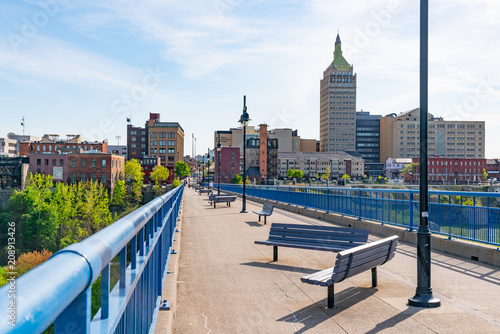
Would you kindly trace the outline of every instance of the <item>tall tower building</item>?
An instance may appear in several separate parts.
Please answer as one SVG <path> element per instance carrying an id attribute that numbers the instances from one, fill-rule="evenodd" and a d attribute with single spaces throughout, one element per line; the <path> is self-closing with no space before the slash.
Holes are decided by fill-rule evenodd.
<path id="1" fill-rule="evenodd" d="M 346 61 L 342 54 L 340 36 L 337 34 L 335 45 L 333 61 L 323 73 L 323 78 L 320 85 L 320 151 L 355 151 L 356 147 L 356 75 L 353 71 L 353 66 Z"/>

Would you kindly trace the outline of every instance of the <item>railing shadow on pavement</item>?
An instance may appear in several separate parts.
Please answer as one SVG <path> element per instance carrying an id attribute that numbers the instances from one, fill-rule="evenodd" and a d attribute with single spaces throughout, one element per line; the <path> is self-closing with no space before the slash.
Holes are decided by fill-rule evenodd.
<path id="1" fill-rule="evenodd" d="M 140 208 L 80 242 L 69 246 L 55 253 L 50 259 L 33 269 L 16 280 L 16 293 L 14 298 L 8 297 L 8 285 L 0 288 L 0 308 L 5 310 L 14 303 L 16 322 L 14 327 L 10 326 L 7 321 L 0 322 L 0 333 L 41 333 L 54 322 L 54 333 L 148 333 L 153 332 L 160 307 L 164 283 L 173 243 L 184 187 L 180 186 L 155 199 Z M 101 308 L 91 320 L 91 301 L 92 285 L 101 275 Z M 119 253 L 119 280 L 114 288 L 110 286 L 110 263 Z M 130 262 L 127 261 L 127 248 L 130 248 Z"/>

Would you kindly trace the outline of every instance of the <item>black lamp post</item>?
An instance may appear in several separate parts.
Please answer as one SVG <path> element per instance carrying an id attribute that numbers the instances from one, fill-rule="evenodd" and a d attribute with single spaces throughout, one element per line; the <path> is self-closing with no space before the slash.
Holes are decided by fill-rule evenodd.
<path id="1" fill-rule="evenodd" d="M 207 149 L 207 175 L 209 185 L 210 183 L 210 152 L 209 154 L 210 149 L 208 147 Z"/>
<path id="2" fill-rule="evenodd" d="M 246 183 L 246 127 L 249 121 L 250 121 L 249 114 L 247 113 L 246 100 L 246 96 L 244 96 L 244 101 L 243 112 L 241 116 L 239 121 L 241 124 L 243 128 L 243 185 L 242 204 L 242 208 L 241 213 L 246 213 L 246 187 L 245 189 Z"/>
<path id="3" fill-rule="evenodd" d="M 427 131 L 428 127 L 428 0 L 420 0 L 420 216 L 420 224 L 417 233 L 417 286 L 415 296 L 408 299 L 408 304 L 412 306 L 429 308 L 438 307 L 442 304 L 439 299 L 434 297 L 432 293 L 431 282 L 431 233 L 428 224 L 428 160 L 427 143 L 428 135 Z"/>
<path id="4" fill-rule="evenodd" d="M 221 173 L 220 169 L 221 161 L 221 148 L 220 137 L 220 133 L 219 135 L 219 139 L 217 145 L 217 155 L 218 153 L 217 157 L 218 173 L 218 189 L 217 194 L 220 195 L 220 177 L 221 179 L 220 173 Z"/>

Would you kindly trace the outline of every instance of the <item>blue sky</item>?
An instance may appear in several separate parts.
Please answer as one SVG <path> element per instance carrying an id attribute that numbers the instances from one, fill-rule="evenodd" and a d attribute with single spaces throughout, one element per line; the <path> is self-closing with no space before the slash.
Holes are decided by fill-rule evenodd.
<path id="1" fill-rule="evenodd" d="M 350 2 L 333 0 L 288 1 L 240 0 L 142 0 L 110 0 L 106 1 L 48 0 L 21 1 L 5 0 L 0 3 L 0 138 L 9 132 L 22 133 L 21 118 L 26 117 L 26 133 L 37 136 L 47 133 L 78 134 L 89 140 L 107 140 L 114 145 L 120 135 L 122 145 L 126 139 L 126 117 L 131 117 L 133 125 L 143 126 L 149 112 L 159 112 L 163 121 L 178 121 L 185 130 L 185 154 L 191 154 L 191 135 L 196 134 L 198 155 L 213 144 L 213 131 L 237 126 L 245 94 L 252 125 L 266 123 L 273 127 L 288 127 L 299 130 L 301 137 L 319 139 L 319 81 L 333 57 L 333 45 L 339 28 L 345 57 L 358 75 L 357 109 L 379 114 L 398 113 L 418 107 L 419 3 L 411 0 L 378 0 Z M 429 112 L 449 120 L 486 120 L 486 156 L 500 158 L 500 42 L 500 27 L 497 16 L 500 11 L 500 2 L 488 0 L 433 0 L 430 7 Z"/>

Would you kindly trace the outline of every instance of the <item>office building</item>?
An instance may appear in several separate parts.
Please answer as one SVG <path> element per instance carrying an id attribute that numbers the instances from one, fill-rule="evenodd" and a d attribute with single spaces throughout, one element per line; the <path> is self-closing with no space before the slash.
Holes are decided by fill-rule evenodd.
<path id="1" fill-rule="evenodd" d="M 380 121 L 381 115 L 370 115 L 370 113 L 365 111 L 356 112 L 356 151 L 362 156 L 365 161 L 365 173 L 367 177 L 372 176 L 378 177 L 379 175 L 384 176 L 385 173 L 384 168 L 384 163 L 380 163 Z"/>
<path id="2" fill-rule="evenodd" d="M 485 159 L 485 121 L 446 121 L 441 117 L 435 117 L 431 114 L 428 114 L 428 157 L 437 156 L 449 158 Z M 397 115 L 393 114 L 380 118 L 380 162 L 384 162 L 389 158 L 418 158 L 420 146 L 420 110 L 417 108 Z"/>
<path id="3" fill-rule="evenodd" d="M 353 71 L 353 66 L 348 63 L 342 54 L 340 37 L 337 33 L 333 58 L 332 62 L 323 73 L 323 78 L 320 83 L 320 149 L 322 152 L 333 151 L 354 151 L 356 147 L 355 145 L 356 135 L 356 75 Z"/>

